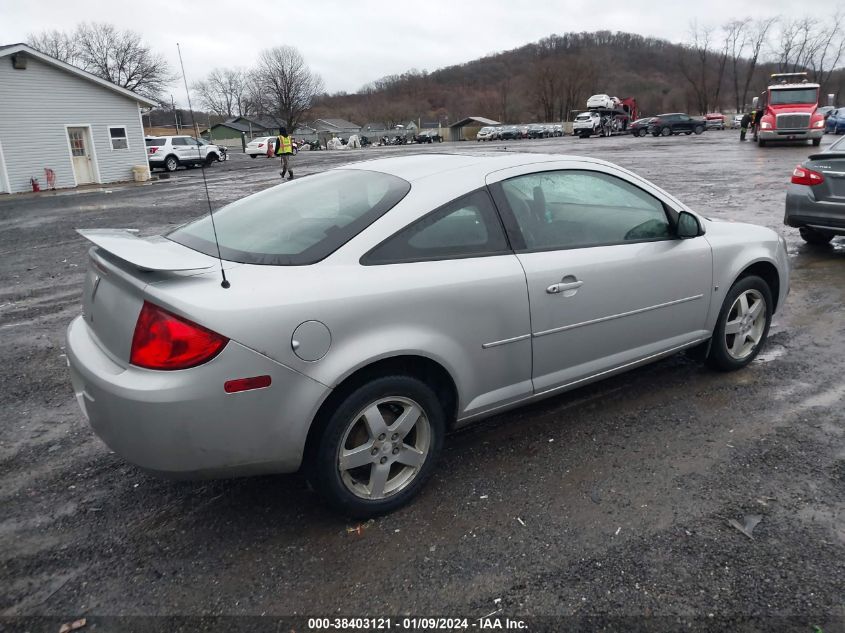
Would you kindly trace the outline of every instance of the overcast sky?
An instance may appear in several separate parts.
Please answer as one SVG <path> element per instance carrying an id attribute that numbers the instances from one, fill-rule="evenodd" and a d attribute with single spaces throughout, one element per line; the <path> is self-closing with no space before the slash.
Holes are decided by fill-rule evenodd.
<path id="1" fill-rule="evenodd" d="M 535 0 L 528 2 L 485 0 L 430 0 L 414 3 L 388 0 L 314 0 L 294 2 L 282 0 L 253 0 L 239 2 L 216 0 L 41 0 L 35 1 L 0 0 L 0 44 L 25 41 L 28 34 L 46 29 L 70 29 L 79 21 L 107 22 L 136 31 L 178 71 L 177 42 L 181 43 L 188 81 L 198 80 L 215 67 L 251 66 L 262 48 L 283 44 L 297 46 L 313 69 L 322 75 L 328 92 L 355 91 L 367 82 L 413 68 L 430 71 L 535 41 L 552 33 L 604 30 L 633 32 L 678 41 L 686 39 L 691 21 L 716 26 L 727 20 L 748 15 L 759 17 L 774 15 L 795 16 L 806 13 L 805 4 L 791 0 L 713 0 L 675 4 L 606 0 L 602 2 Z M 174 97 L 183 103 L 178 91 L 174 85 Z"/>

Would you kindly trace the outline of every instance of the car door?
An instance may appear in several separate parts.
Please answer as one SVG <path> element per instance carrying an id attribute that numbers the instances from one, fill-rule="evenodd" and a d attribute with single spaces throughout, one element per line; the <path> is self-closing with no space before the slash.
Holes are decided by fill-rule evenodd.
<path id="1" fill-rule="evenodd" d="M 372 302 L 387 301 L 385 309 L 376 311 L 369 324 L 387 336 L 398 329 L 429 333 L 426 351 L 449 359 L 460 394 L 458 418 L 468 418 L 493 408 L 528 397 L 532 394 L 530 323 L 528 296 L 523 269 L 510 247 L 497 211 L 485 187 L 444 205 L 395 233 L 360 259 L 365 268 L 360 277 L 361 286 L 379 289 Z M 437 342 L 452 341 L 443 348 Z"/>
<path id="2" fill-rule="evenodd" d="M 534 390 L 539 393 L 580 382 L 589 378 L 705 339 L 710 335 L 704 328 L 711 294 L 712 266 L 710 244 L 702 237 L 684 240 L 675 237 L 676 213 L 659 190 L 612 167 L 589 162 L 571 161 L 545 165 L 542 172 L 533 167 L 507 170 L 489 176 L 489 181 L 527 280 L 531 317 Z"/>
<path id="3" fill-rule="evenodd" d="M 693 127 L 692 120 L 690 116 L 683 114 L 678 116 L 674 131 L 678 133 L 683 132 L 691 132 Z"/>
<path id="4" fill-rule="evenodd" d="M 186 160 L 195 163 L 202 163 L 205 157 L 206 149 L 198 140 L 191 138 L 185 138 L 186 154 Z"/>

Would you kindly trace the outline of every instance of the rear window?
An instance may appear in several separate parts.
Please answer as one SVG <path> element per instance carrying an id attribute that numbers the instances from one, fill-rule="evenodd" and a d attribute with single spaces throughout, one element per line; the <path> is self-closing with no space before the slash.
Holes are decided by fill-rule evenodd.
<path id="1" fill-rule="evenodd" d="M 395 176 L 365 170 L 335 170 L 281 184 L 228 205 L 213 213 L 222 259 L 251 264 L 274 265 L 306 265 L 320 261 L 358 234 L 398 203 L 410 191 L 410 183 Z M 168 238 L 185 246 L 212 256 L 217 256 L 211 220 L 207 215 L 169 233 Z"/>
<path id="2" fill-rule="evenodd" d="M 145 138 L 146 146 L 162 146 L 166 144 L 166 139 L 156 138 Z"/>

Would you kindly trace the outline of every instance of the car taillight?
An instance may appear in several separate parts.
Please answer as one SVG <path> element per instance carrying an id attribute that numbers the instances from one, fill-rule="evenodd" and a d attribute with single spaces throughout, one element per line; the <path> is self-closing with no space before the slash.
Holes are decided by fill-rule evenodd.
<path id="1" fill-rule="evenodd" d="M 162 370 L 175 370 L 191 368 L 207 362 L 213 358 L 225 347 L 229 339 L 188 320 L 177 316 L 155 305 L 145 301 L 136 323 L 131 349 L 130 358 L 132 364 L 144 368 Z"/>
<path id="2" fill-rule="evenodd" d="M 824 182 L 824 176 L 817 172 L 798 165 L 793 171 L 791 181 L 792 184 L 807 185 L 811 186 L 820 184 Z"/>
<path id="3" fill-rule="evenodd" d="M 156 153 L 158 149 L 158 147 L 150 147 L 149 149 L 149 153 L 152 154 Z"/>

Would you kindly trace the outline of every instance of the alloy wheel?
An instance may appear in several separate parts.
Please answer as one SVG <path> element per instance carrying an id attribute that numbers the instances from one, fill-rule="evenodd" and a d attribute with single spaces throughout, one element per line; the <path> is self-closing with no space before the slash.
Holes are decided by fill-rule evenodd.
<path id="1" fill-rule="evenodd" d="M 727 353 L 735 360 L 743 360 L 753 353 L 760 341 L 765 330 L 767 319 L 767 306 L 763 295 L 755 289 L 749 289 L 738 296 L 729 310 L 724 330 Z"/>
<path id="2" fill-rule="evenodd" d="M 411 399 L 394 396 L 375 401 L 362 409 L 350 422 L 345 431 L 338 450 L 337 465 L 341 480 L 346 488 L 357 497 L 370 500 L 382 499 L 393 496 L 408 486 L 419 473 L 428 456 L 432 443 L 431 425 L 422 407 Z"/>

